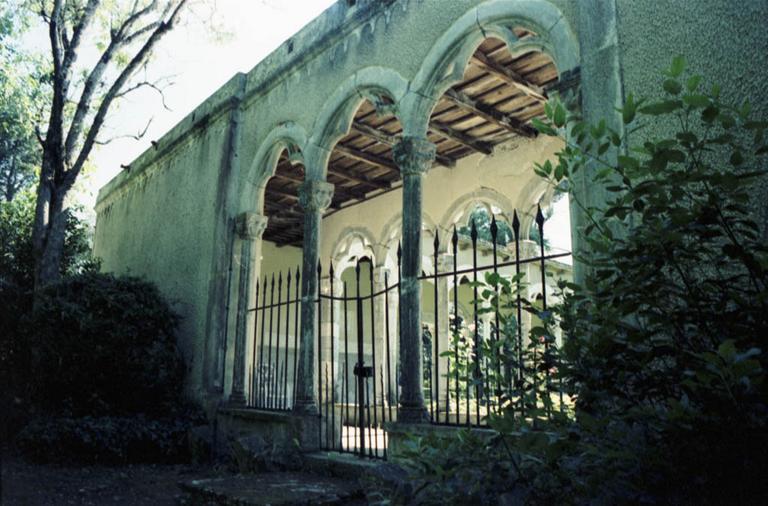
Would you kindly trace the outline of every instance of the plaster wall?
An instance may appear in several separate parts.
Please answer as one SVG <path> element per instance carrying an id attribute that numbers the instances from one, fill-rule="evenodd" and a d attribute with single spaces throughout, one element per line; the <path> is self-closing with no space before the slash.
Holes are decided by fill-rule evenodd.
<path id="1" fill-rule="evenodd" d="M 189 377 L 197 380 L 190 383 L 189 395 L 197 396 L 206 345 L 201 330 L 205 328 L 209 303 L 209 288 L 212 281 L 211 259 L 227 250 L 227 244 L 218 243 L 213 239 L 217 218 L 218 186 L 229 126 L 226 115 L 219 115 L 207 127 L 196 130 L 168 152 L 144 168 L 135 168 L 140 173 L 99 201 L 94 246 L 95 255 L 101 259 L 105 271 L 142 277 L 154 282 L 182 317 L 179 333 L 179 344 L 189 367 Z M 226 283 L 226 272 L 219 272 L 219 281 Z"/>

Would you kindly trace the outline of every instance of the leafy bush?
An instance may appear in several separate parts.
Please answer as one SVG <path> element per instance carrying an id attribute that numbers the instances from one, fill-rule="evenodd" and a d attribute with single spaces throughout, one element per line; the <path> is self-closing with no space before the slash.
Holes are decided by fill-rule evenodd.
<path id="1" fill-rule="evenodd" d="M 4 406 L 14 406 L 14 409 L 4 409 L 0 419 L 0 432 L 7 434 L 15 432 L 24 422 L 29 410 L 26 403 L 29 394 L 31 357 L 29 339 L 22 333 L 22 323 L 32 308 L 32 292 L 34 276 L 34 260 L 32 250 L 31 234 L 34 211 L 34 195 L 32 191 L 21 191 L 11 202 L 0 201 L 0 383 L 3 387 L 0 391 L 0 403 Z M 91 256 L 87 225 L 74 212 L 68 218 L 61 274 L 68 275 L 93 271 L 98 268 L 98 262 Z"/>
<path id="2" fill-rule="evenodd" d="M 189 447 L 187 443 L 188 430 L 204 419 L 198 413 L 189 411 L 159 418 L 136 415 L 125 417 L 112 416 L 72 418 L 66 417 L 37 419 L 25 427 L 17 438 L 17 445 L 24 454 L 37 462 L 114 464 L 130 462 L 155 463 L 171 463 L 187 461 L 189 457 Z"/>
<path id="3" fill-rule="evenodd" d="M 536 125 L 544 134 L 568 136 L 556 163 L 544 162 L 536 171 L 555 185 L 580 177 L 610 196 L 604 208 L 589 207 L 572 194 L 572 202 L 580 207 L 588 225 L 581 233 L 585 254 L 579 258 L 589 269 L 584 285 L 564 284 L 565 302 L 556 310 L 566 337 L 559 372 L 575 404 L 575 417 L 569 420 L 556 419 L 538 428 L 508 412 L 490 419 L 505 444 L 503 451 L 484 442 L 460 440 L 447 444 L 415 439 L 411 454 L 418 481 L 449 484 L 438 492 L 426 485 L 414 500 L 425 504 L 464 503 L 468 492 L 473 503 L 493 503 L 502 494 L 517 504 L 755 504 L 764 501 L 768 490 L 763 474 L 768 462 L 768 384 L 766 380 L 768 323 L 768 250 L 750 213 L 750 192 L 758 177 L 766 177 L 759 158 L 768 151 L 763 135 L 768 123 L 751 119 L 748 103 L 736 108 L 720 101 L 718 87 L 703 92 L 701 76 L 684 77 L 684 60 L 676 57 L 663 82 L 664 96 L 657 101 L 637 100 L 630 94 L 621 110 L 625 133 L 610 130 L 604 122 L 591 126 L 557 100 L 546 107 L 548 122 Z M 540 314 L 543 322 L 553 322 L 552 314 Z"/>
<path id="4" fill-rule="evenodd" d="M 56 413 L 68 412 L 75 416 L 88 415 L 163 412 L 180 400 L 184 374 L 183 360 L 176 345 L 174 331 L 179 319 L 153 285 L 132 277 L 118 277 L 108 274 L 87 273 L 69 277 L 45 289 L 39 296 L 27 322 L 26 331 L 32 355 L 29 379 L 35 381 L 35 400 L 46 410 Z"/>

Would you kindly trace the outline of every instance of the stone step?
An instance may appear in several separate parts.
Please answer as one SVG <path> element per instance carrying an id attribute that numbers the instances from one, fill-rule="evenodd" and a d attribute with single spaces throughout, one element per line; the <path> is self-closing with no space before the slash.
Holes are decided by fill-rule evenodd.
<path id="1" fill-rule="evenodd" d="M 278 505 L 363 505 L 367 502 L 356 478 L 345 479 L 306 472 L 272 472 L 274 473 L 242 474 L 231 476 L 187 481 L 178 484 L 186 496 L 179 502 L 186 506 L 249 506 Z"/>
<path id="2" fill-rule="evenodd" d="M 359 457 L 352 454 L 346 453 L 319 451 L 311 453 L 304 454 L 304 468 L 308 471 L 321 475 L 342 478 L 352 478 L 359 479 L 376 473 L 377 469 L 385 465 L 384 461 Z"/>

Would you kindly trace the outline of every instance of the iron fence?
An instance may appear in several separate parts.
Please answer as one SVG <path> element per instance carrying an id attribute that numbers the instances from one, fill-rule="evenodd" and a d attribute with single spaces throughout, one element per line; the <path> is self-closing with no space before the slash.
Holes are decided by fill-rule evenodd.
<path id="1" fill-rule="evenodd" d="M 454 227 L 445 249 L 438 231 L 434 234 L 431 271 L 419 277 L 424 295 L 431 291 L 433 305 L 431 311 L 422 311 L 423 377 L 425 406 L 434 425 L 485 426 L 490 415 L 505 408 L 522 417 L 532 417 L 542 410 L 549 415 L 556 400 L 561 410 L 566 402 L 558 381 L 552 381 L 558 365 L 555 350 L 558 345 L 550 329 L 548 270 L 553 271 L 554 262 L 570 256 L 569 252 L 548 252 L 544 240 L 544 216 L 539 208 L 534 221 L 540 239 L 537 243 L 522 240 L 520 219 L 514 212 L 509 241 L 501 241 L 495 217 L 490 224 L 489 237 L 481 238 L 473 220 L 465 236 Z M 317 303 L 317 397 L 321 420 L 318 436 L 323 449 L 354 453 L 360 456 L 386 458 L 388 438 L 384 426 L 397 418 L 400 370 L 397 356 L 399 330 L 397 317 L 399 309 L 401 251 L 398 246 L 396 281 L 386 271 L 376 284 L 373 267 L 367 259 L 357 260 L 352 278 L 343 282 L 331 263 L 326 274 L 330 282 L 323 284 L 325 271 L 319 263 L 316 274 L 321 288 Z M 257 282 L 255 307 L 251 309 L 255 321 L 251 352 L 248 407 L 280 411 L 291 410 L 294 404 L 299 350 L 301 273 L 298 269 Z M 541 291 L 531 297 L 530 278 L 538 278 Z M 449 258 L 447 267 L 440 263 L 445 254 Z M 461 251 L 468 260 L 459 262 Z"/>

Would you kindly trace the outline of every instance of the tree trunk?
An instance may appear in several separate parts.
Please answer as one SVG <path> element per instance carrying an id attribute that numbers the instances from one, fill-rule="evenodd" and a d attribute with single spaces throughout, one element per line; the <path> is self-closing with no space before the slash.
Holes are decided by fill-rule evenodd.
<path id="1" fill-rule="evenodd" d="M 60 276 L 60 266 L 63 252 L 68 210 L 63 207 L 67 188 L 57 186 L 54 176 L 55 170 L 49 156 L 44 156 L 44 160 L 37 192 L 34 226 L 32 236 L 35 260 L 35 292 L 46 286 L 59 280 Z"/>

